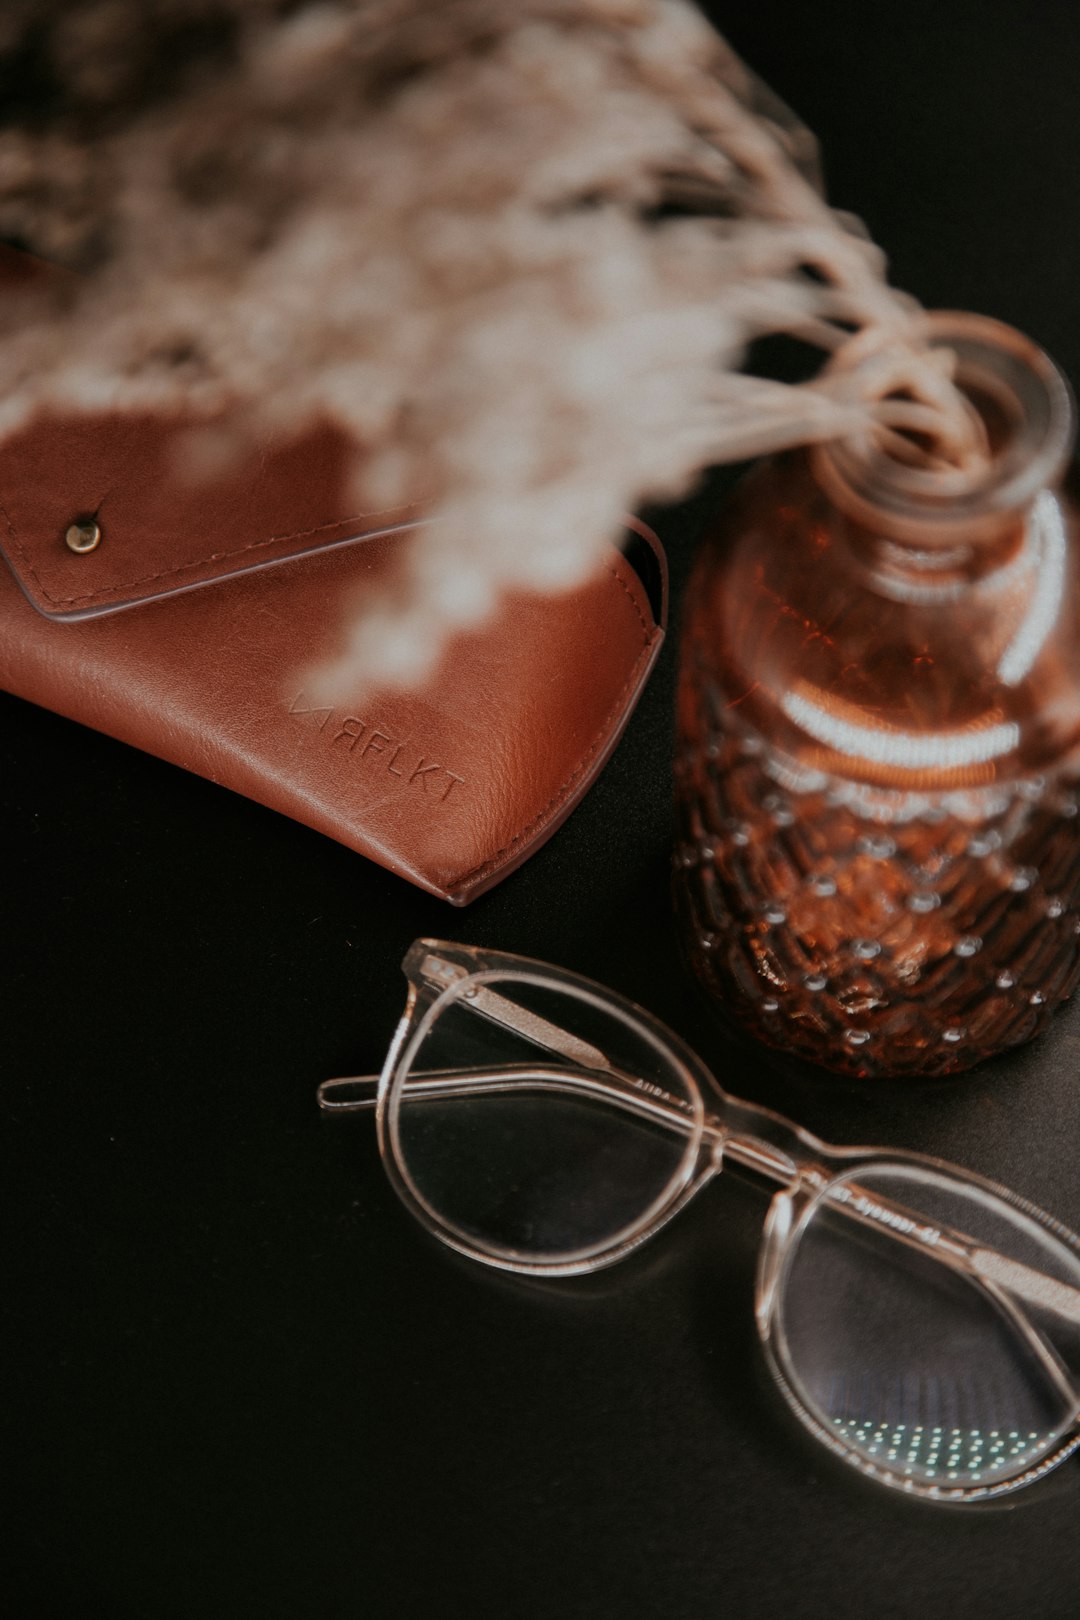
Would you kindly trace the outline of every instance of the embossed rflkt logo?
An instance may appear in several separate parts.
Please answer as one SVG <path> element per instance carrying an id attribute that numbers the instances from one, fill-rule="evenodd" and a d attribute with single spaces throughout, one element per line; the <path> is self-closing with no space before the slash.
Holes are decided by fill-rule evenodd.
<path id="1" fill-rule="evenodd" d="M 307 717 L 333 748 L 342 750 L 358 760 L 367 762 L 369 769 L 380 770 L 428 798 L 432 806 L 446 802 L 455 791 L 465 786 L 465 779 L 429 756 L 422 754 L 413 743 L 397 739 L 392 732 L 358 716 L 343 714 L 333 708 L 308 704 L 304 694 L 300 693 L 289 706 L 289 714 Z"/>

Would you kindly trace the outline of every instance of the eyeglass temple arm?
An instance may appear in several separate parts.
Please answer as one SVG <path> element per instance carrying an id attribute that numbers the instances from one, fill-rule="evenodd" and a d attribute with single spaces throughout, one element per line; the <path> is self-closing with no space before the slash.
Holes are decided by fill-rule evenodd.
<path id="1" fill-rule="evenodd" d="M 866 1192 L 856 1182 L 833 1182 L 828 1194 L 831 1205 L 861 1225 L 883 1232 L 962 1274 L 988 1297 L 1026 1342 L 1056 1388 L 1072 1406 L 1078 1395 L 1065 1365 L 1049 1343 L 1013 1302 L 1013 1297 L 1044 1307 L 1072 1322 L 1080 1324 L 1080 1290 L 978 1244 L 972 1239 L 919 1219 L 905 1207 Z M 409 1083 L 414 1100 L 473 1098 L 520 1091 L 573 1095 L 611 1104 L 642 1119 L 685 1136 L 693 1131 L 693 1117 L 669 1100 L 641 1088 L 648 1085 L 612 1070 L 605 1076 L 563 1070 L 553 1066 L 524 1064 L 475 1070 L 432 1070 L 415 1072 Z M 728 1134 L 711 1121 L 705 1129 L 727 1158 L 792 1186 L 798 1180 L 825 1182 L 826 1174 L 787 1162 L 786 1171 L 761 1137 Z M 319 1106 L 333 1114 L 374 1109 L 379 1075 L 327 1079 L 318 1089 Z M 766 1112 L 732 1098 L 740 1123 L 749 1124 Z"/>
<path id="2" fill-rule="evenodd" d="M 961 1275 L 984 1294 L 1025 1343 L 1075 1417 L 1080 1410 L 1080 1390 L 1055 1347 L 1016 1303 L 1016 1299 L 1043 1306 L 1072 1323 L 1080 1323 L 1080 1291 L 1028 1266 L 979 1245 L 974 1238 L 918 1218 L 905 1207 L 866 1192 L 856 1182 L 832 1182 L 827 1194 L 831 1205 L 863 1225 L 885 1231 L 897 1241 L 924 1254 Z"/>
<path id="3" fill-rule="evenodd" d="M 516 1091 L 558 1093 L 599 1101 L 684 1136 L 692 1135 L 695 1116 L 688 1105 L 640 1079 L 611 1070 L 604 1076 L 549 1066 L 524 1064 L 480 1069 L 447 1069 L 412 1071 L 408 1083 L 412 1100 L 468 1099 Z M 759 1136 L 730 1134 L 715 1117 L 704 1122 L 704 1138 L 718 1159 L 722 1151 L 725 1160 L 788 1187 L 800 1176 L 800 1163 Z M 380 1074 L 330 1078 L 317 1088 L 317 1103 L 324 1113 L 335 1115 L 376 1110 Z"/>
<path id="4" fill-rule="evenodd" d="M 413 1100 L 429 1099 L 474 1098 L 520 1090 L 546 1090 L 591 1097 L 661 1124 L 684 1136 L 692 1134 L 695 1118 L 690 1106 L 643 1079 L 609 1068 L 605 1075 L 533 1063 L 462 1069 L 448 1068 L 409 1071 L 409 1094 Z M 715 1117 L 705 1123 L 705 1137 L 724 1149 L 725 1158 L 787 1186 L 805 1169 L 805 1154 L 797 1159 L 759 1134 L 733 1133 Z M 326 1113 L 336 1114 L 376 1110 L 380 1074 L 328 1078 L 317 1089 L 318 1106 Z M 770 1124 L 774 1117 L 730 1098 L 737 1112 L 758 1115 Z"/>
<path id="5" fill-rule="evenodd" d="M 1022 1337 L 1064 1402 L 1072 1419 L 1080 1413 L 1080 1392 L 1066 1364 L 1054 1346 L 1017 1305 L 1010 1292 L 975 1267 L 975 1276 L 972 1280 L 977 1281 L 998 1310 Z M 1029 1271 L 1029 1276 L 1036 1278 L 1043 1284 L 1054 1286 L 1053 1280 Z M 1078 1321 L 1075 1304 L 1069 1313 L 1069 1320 Z M 1006 1266 L 1016 1264 L 1005 1261 Z M 1004 1257 L 994 1256 L 1000 1261 Z"/>
<path id="6" fill-rule="evenodd" d="M 522 1091 L 569 1094 L 601 1101 L 687 1137 L 694 1133 L 694 1114 L 691 1108 L 646 1081 L 612 1070 L 604 1076 L 543 1064 L 515 1064 L 481 1068 L 410 1071 L 409 1094 L 412 1101 L 471 1098 Z M 333 1114 L 375 1110 L 380 1075 L 329 1078 L 318 1087 L 317 1100 L 322 1111 Z"/>
<path id="7" fill-rule="evenodd" d="M 608 1058 L 599 1048 L 484 985 L 473 985 L 463 992 L 461 1002 L 469 1009 L 529 1040 L 536 1045 L 591 1071 L 608 1072 L 612 1067 Z M 380 1075 L 369 1075 L 335 1078 L 322 1082 L 317 1093 L 319 1106 L 326 1112 L 348 1112 L 375 1109 Z M 432 952 L 424 957 L 419 968 L 421 975 L 431 983 L 445 989 L 469 977 L 468 969 Z M 414 1075 L 417 1080 L 438 1076 L 439 1080 L 448 1082 L 457 1071 L 437 1070 Z M 487 1084 L 497 1079 L 502 1070 L 486 1071 Z M 480 1071 L 471 1070 L 459 1073 L 479 1075 Z M 445 1096 L 450 1094 L 445 1088 L 438 1093 Z M 454 1095 L 470 1095 L 455 1089 Z"/>
<path id="8" fill-rule="evenodd" d="M 377 1091 L 381 1076 L 377 1074 L 334 1077 L 321 1082 L 316 1092 L 318 1107 L 326 1113 L 338 1114 L 374 1110 L 377 1104 Z"/>

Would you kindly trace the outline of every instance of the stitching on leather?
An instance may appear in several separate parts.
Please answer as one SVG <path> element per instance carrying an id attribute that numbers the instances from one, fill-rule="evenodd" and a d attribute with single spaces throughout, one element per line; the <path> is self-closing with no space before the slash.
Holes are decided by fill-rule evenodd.
<path id="1" fill-rule="evenodd" d="M 209 563 L 228 559 L 256 549 L 308 537 L 326 530 L 376 517 L 386 517 L 418 510 L 416 503 L 354 514 L 313 527 L 286 534 L 263 537 L 231 550 L 215 552 L 176 567 L 141 576 L 118 585 L 63 597 L 54 596 L 41 579 L 24 544 L 18 538 L 11 519 L 5 507 L 0 505 L 13 546 L 41 596 L 54 607 L 67 607 L 77 603 L 95 599 L 100 600 L 143 584 L 173 578 Z"/>
<path id="2" fill-rule="evenodd" d="M 593 740 L 573 771 L 540 812 L 504 846 L 471 870 L 447 880 L 445 886 L 448 893 L 491 871 L 525 842 L 537 827 L 545 821 L 553 809 L 564 801 L 600 749 L 638 680 L 640 667 L 651 651 L 653 638 L 659 631 L 659 625 L 651 627 L 643 614 L 639 603 L 615 565 L 609 565 L 608 570 L 615 578 L 633 606 L 643 633 L 643 644 L 630 675 Z"/>

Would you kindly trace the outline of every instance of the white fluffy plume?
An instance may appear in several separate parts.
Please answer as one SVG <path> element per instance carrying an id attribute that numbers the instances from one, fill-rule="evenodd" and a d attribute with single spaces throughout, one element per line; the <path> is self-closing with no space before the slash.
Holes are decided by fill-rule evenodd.
<path id="1" fill-rule="evenodd" d="M 345 427 L 357 446 L 352 493 L 372 507 L 422 498 L 429 514 L 390 593 L 364 603 L 341 629 L 341 656 L 318 676 L 324 692 L 421 677 L 455 628 L 479 622 L 506 589 L 560 590 L 582 579 L 635 506 L 683 494 L 708 464 L 867 428 L 930 425 L 942 441 L 964 434 L 947 375 L 909 339 L 910 304 L 885 287 L 881 256 L 849 220 L 829 209 L 802 169 L 799 136 L 688 0 L 292 0 L 161 0 L 148 10 L 133 0 L 15 0 L 0 27 L 0 67 L 36 41 L 36 69 L 54 90 L 55 118 L 12 116 L 0 132 L 0 232 L 82 272 L 47 306 L 19 305 L 0 316 L 0 433 L 42 407 L 179 410 L 291 430 L 320 418 Z M 879 368 L 829 377 L 795 388 L 746 375 L 739 369 L 754 338 L 783 330 L 831 351 L 853 334 L 882 353 Z"/>

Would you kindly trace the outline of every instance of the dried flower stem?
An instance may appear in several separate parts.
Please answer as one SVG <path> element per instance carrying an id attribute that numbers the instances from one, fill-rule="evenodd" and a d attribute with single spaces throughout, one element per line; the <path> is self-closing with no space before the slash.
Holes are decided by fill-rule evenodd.
<path id="1" fill-rule="evenodd" d="M 11 0 L 0 23 L 0 65 L 32 52 L 56 117 L 14 108 L 0 132 L 0 233 L 79 271 L 43 305 L 18 300 L 0 313 L 0 433 L 47 409 L 166 411 L 258 436 L 329 419 L 355 439 L 354 495 L 383 507 L 423 495 L 431 510 L 392 593 L 361 604 L 321 685 L 334 691 L 423 675 L 454 628 L 478 623 L 506 589 L 562 589 L 582 579 L 637 504 L 682 495 L 708 464 L 853 432 L 926 433 L 944 458 L 962 465 L 978 453 L 969 418 L 940 360 L 919 345 L 910 302 L 887 287 L 881 253 L 824 201 L 804 171 L 809 142 L 686 0 L 419 0 L 155 0 Z M 789 387 L 741 372 L 749 343 L 769 332 L 789 332 L 829 353 L 862 343 L 868 362 Z M 234 447 L 218 427 L 191 442 L 205 464 Z"/>

